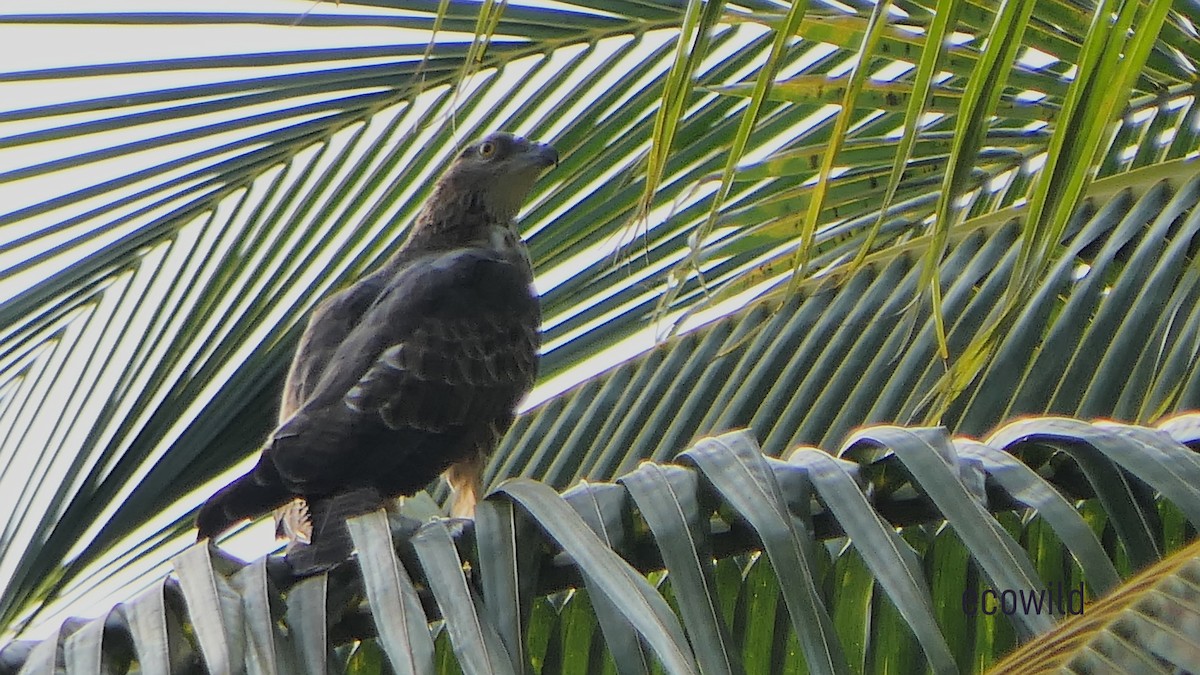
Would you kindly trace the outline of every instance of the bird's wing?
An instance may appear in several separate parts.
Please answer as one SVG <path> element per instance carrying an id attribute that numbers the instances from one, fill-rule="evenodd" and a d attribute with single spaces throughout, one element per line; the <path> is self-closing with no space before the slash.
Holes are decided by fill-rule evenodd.
<path id="1" fill-rule="evenodd" d="M 380 274 L 373 274 L 323 300 L 314 310 L 302 335 L 288 373 L 282 397 L 279 418 L 282 423 L 295 413 L 311 395 L 322 373 L 341 344 L 375 301 L 385 285 L 385 280 Z"/>
<path id="2" fill-rule="evenodd" d="M 294 415 L 311 395 L 320 377 L 339 346 L 359 322 L 383 289 L 386 279 L 382 274 L 376 273 L 363 278 L 351 286 L 328 297 L 316 306 L 301 337 L 289 369 L 280 402 L 279 419 L 281 424 Z M 288 540 L 290 546 L 296 543 L 308 543 L 311 539 L 311 529 L 308 506 L 299 498 L 275 510 L 276 536 Z"/>
<path id="3" fill-rule="evenodd" d="M 277 429 L 267 455 L 289 489 L 300 495 L 326 494 L 370 483 L 386 495 L 412 494 L 495 434 L 497 426 L 508 427 L 514 406 L 534 382 L 540 318 L 538 303 L 531 289 L 531 271 L 523 259 L 490 249 L 465 249 L 417 258 L 392 275 L 362 319 L 335 349 L 312 392 L 300 410 Z"/>

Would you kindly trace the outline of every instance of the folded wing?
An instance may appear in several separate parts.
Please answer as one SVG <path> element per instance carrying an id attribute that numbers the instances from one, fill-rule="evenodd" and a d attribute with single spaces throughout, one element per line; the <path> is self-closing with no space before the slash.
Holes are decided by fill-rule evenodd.
<path id="1" fill-rule="evenodd" d="M 378 291 L 349 330 L 337 325 L 323 332 L 316 316 L 306 336 L 308 352 L 327 362 L 319 369 L 300 363 L 289 377 L 302 379 L 296 411 L 278 427 L 254 470 L 212 497 L 198 516 L 201 537 L 219 532 L 237 520 L 262 514 L 302 495 L 309 503 L 315 529 L 322 502 L 340 493 L 377 494 L 380 499 L 415 493 L 455 463 L 476 461 L 480 453 L 487 453 L 512 422 L 513 409 L 535 379 L 540 309 L 530 286 L 532 274 L 525 259 L 497 249 L 469 248 L 426 255 L 407 262 L 381 283 L 375 274 L 359 284 L 378 284 Z M 332 304 L 362 300 L 366 293 L 354 294 L 355 286 L 330 300 Z M 355 510 L 367 510 L 370 500 L 359 499 Z M 334 345 L 323 342 L 341 335 Z"/>

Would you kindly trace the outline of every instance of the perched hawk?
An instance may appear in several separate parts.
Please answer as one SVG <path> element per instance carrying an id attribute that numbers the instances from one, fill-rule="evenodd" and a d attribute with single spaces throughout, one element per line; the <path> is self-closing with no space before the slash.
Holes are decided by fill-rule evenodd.
<path id="1" fill-rule="evenodd" d="M 438 182 L 416 220 L 407 243 L 377 271 L 322 302 L 313 313 L 290 368 L 281 405 L 280 422 L 253 469 L 209 498 L 197 513 L 198 538 L 213 537 L 240 520 L 263 514 L 300 498 L 306 502 L 313 550 L 326 538 L 333 553 L 321 557 L 329 565 L 349 552 L 344 517 L 376 509 L 398 496 L 411 495 L 444 472 L 453 490 L 452 514 L 472 514 L 485 458 L 513 421 L 514 408 L 535 380 L 541 309 L 532 288 L 532 267 L 513 220 L 538 177 L 559 159 L 552 146 L 497 132 L 465 148 Z"/>

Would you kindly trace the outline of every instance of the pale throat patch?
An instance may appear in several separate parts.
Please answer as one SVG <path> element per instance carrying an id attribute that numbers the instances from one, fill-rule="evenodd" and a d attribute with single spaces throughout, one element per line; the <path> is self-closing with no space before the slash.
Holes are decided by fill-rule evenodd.
<path id="1" fill-rule="evenodd" d="M 516 249 L 521 246 L 522 242 L 517 234 L 511 227 L 498 225 L 490 225 L 488 233 L 488 243 L 491 248 L 502 250 L 511 250 Z"/>
<path id="2" fill-rule="evenodd" d="M 526 266 L 532 269 L 532 262 L 527 248 L 513 226 L 490 225 L 488 229 L 488 244 L 490 248 L 503 252 L 509 256 L 515 256 L 522 260 Z"/>

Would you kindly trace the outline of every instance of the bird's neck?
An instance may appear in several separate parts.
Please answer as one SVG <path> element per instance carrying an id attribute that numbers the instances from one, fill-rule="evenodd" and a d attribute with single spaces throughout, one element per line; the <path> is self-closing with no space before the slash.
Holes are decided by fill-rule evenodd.
<path id="1" fill-rule="evenodd" d="M 450 227 L 442 227 L 417 224 L 402 249 L 426 252 L 472 247 L 480 247 L 500 249 L 513 248 L 522 244 L 512 222 L 504 223 L 491 220 L 481 220 L 469 223 L 461 221 Z"/>
<path id="2" fill-rule="evenodd" d="M 404 245 L 389 262 L 390 267 L 416 256 L 438 251 L 445 251 L 469 247 L 480 247 L 511 251 L 527 258 L 524 247 L 511 215 L 493 213 L 484 208 L 482 200 L 465 196 L 446 198 L 435 193 L 415 219 L 413 229 Z"/>
<path id="3" fill-rule="evenodd" d="M 496 201 L 476 192 L 458 192 L 440 183 L 415 220 L 413 229 L 405 248 L 418 247 L 427 250 L 446 250 L 470 246 L 492 246 L 495 241 L 496 230 L 515 230 L 513 222 L 516 213 L 497 213 L 487 205 Z"/>

